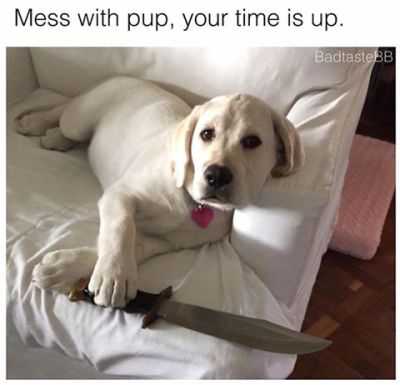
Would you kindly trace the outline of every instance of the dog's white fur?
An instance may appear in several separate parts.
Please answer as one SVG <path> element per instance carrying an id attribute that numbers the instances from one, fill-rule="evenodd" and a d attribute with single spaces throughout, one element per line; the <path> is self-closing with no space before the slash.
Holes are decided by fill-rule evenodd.
<path id="1" fill-rule="evenodd" d="M 40 142 L 44 148 L 65 151 L 79 142 L 90 141 L 89 150 L 90 163 L 105 191 L 99 202 L 100 225 L 97 250 L 87 249 L 61 250 L 47 254 L 39 265 L 34 268 L 33 280 L 40 287 L 69 291 L 79 278 L 90 276 L 89 290 L 95 294 L 95 303 L 105 306 L 122 307 L 137 294 L 137 265 L 147 257 L 174 250 L 193 247 L 220 239 L 230 231 L 232 209 L 245 206 L 253 201 L 270 175 L 276 176 L 289 175 L 302 164 L 304 156 L 299 137 L 291 123 L 254 96 L 239 94 L 217 97 L 191 110 L 183 101 L 150 82 L 124 77 L 116 77 L 108 80 L 66 104 L 44 111 L 33 112 L 20 117 L 17 122 L 19 132 L 26 135 L 43 135 Z M 207 184 L 203 172 L 211 163 L 229 168 L 233 176 L 232 182 L 212 197 L 207 197 Z M 200 203 L 215 208 L 215 219 L 203 230 L 191 218 L 191 211 Z M 253 149 L 243 148 L 243 138 L 250 135 L 257 136 L 262 143 Z M 200 134 L 206 127 L 215 130 L 213 141 L 204 141 Z"/>

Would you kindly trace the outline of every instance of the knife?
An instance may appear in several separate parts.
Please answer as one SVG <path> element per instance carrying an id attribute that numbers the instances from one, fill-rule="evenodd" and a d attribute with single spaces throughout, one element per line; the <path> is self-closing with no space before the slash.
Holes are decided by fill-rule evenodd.
<path id="1" fill-rule="evenodd" d="M 305 354 L 319 351 L 329 346 L 332 341 L 298 332 L 262 319 L 253 318 L 210 309 L 199 306 L 176 302 L 170 299 L 172 295 L 172 287 L 169 286 L 158 294 L 154 294 L 138 290 L 137 296 L 126 305 L 122 310 L 128 313 L 136 313 L 143 314 L 142 328 L 146 328 L 157 319 L 161 318 L 173 324 L 249 347 L 270 352 L 292 354 Z M 94 295 L 86 288 L 81 285 L 70 292 L 69 298 L 72 302 L 82 300 L 94 304 Z"/>

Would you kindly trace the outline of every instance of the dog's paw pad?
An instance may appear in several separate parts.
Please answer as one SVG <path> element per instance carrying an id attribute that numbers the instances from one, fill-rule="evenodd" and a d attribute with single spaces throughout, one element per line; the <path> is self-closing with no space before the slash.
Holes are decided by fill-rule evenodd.
<path id="1" fill-rule="evenodd" d="M 47 130 L 45 135 L 41 137 L 40 141 L 41 147 L 49 150 L 62 151 L 67 151 L 75 146 L 75 142 L 63 136 L 58 126 Z"/>

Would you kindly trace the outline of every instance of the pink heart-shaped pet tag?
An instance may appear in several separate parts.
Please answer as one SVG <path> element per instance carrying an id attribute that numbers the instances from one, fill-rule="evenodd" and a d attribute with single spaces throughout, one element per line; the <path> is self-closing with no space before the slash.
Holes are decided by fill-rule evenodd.
<path id="1" fill-rule="evenodd" d="M 207 228 L 210 222 L 213 220 L 214 216 L 214 211 L 210 208 L 206 206 L 196 208 L 192 209 L 191 213 L 191 217 L 194 222 L 200 227 L 203 228 Z"/>

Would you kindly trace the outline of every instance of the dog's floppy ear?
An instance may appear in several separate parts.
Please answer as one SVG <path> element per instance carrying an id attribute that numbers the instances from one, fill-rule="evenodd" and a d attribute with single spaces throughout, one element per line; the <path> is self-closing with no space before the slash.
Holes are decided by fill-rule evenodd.
<path id="1" fill-rule="evenodd" d="M 280 142 L 278 152 L 278 161 L 271 173 L 273 177 L 278 177 L 290 175 L 299 169 L 304 163 L 305 156 L 303 147 L 298 134 L 292 123 L 284 116 L 272 110 L 272 117 L 274 128 Z"/>
<path id="2" fill-rule="evenodd" d="M 200 107 L 196 106 L 188 116 L 180 123 L 176 127 L 172 137 L 172 143 L 171 147 L 172 151 L 172 169 L 177 189 L 184 186 L 187 170 L 191 160 L 191 144 L 193 131 L 198 119 Z"/>

